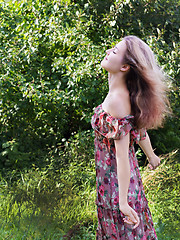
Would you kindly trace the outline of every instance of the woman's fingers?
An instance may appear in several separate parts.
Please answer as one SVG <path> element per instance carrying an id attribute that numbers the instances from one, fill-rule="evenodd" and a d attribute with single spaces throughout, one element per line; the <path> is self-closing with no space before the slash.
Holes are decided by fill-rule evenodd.
<path id="1" fill-rule="evenodd" d="M 131 213 L 130 219 L 134 224 L 137 223 L 137 220 L 133 214 Z"/>
<path id="2" fill-rule="evenodd" d="M 135 221 L 136 219 L 135 226 L 132 228 L 135 228 L 139 225 L 140 221 L 140 220 L 137 213 L 133 210 L 132 211 L 133 216 L 134 214 Z"/>
<path id="3" fill-rule="evenodd" d="M 148 167 L 152 170 L 153 170 L 153 166 L 150 164 L 148 164 Z"/>
<path id="4" fill-rule="evenodd" d="M 136 225 L 132 228 L 136 228 L 139 224 L 140 220 L 139 222 L 139 218 L 136 212 L 132 211 L 130 215 L 129 214 L 128 218 L 125 218 L 123 219 L 125 223 L 126 222 L 128 224 L 132 224 L 130 225 L 134 224 Z"/>
<path id="5" fill-rule="evenodd" d="M 134 230 L 139 224 L 139 222 L 135 224 L 133 228 Z"/>
<path id="6" fill-rule="evenodd" d="M 160 164 L 153 165 L 153 167 L 150 163 L 148 166 L 151 170 L 155 170 Z"/>
<path id="7" fill-rule="evenodd" d="M 136 219 L 137 219 L 137 220 L 133 228 L 134 229 L 139 225 L 140 221 L 138 215 Z"/>
<path id="8" fill-rule="evenodd" d="M 158 156 L 154 155 L 154 156 L 149 158 L 148 160 L 149 162 L 149 166 L 151 170 L 153 170 L 157 168 L 160 164 L 161 160 Z"/>
<path id="9" fill-rule="evenodd" d="M 132 224 L 130 225 L 134 224 L 131 220 L 124 218 L 124 220 L 123 218 L 124 222 L 128 223 L 126 224 Z"/>
<path id="10" fill-rule="evenodd" d="M 121 210 L 120 208 L 121 212 L 126 216 L 123 219 L 124 222 L 128 224 L 134 224 L 136 225 L 132 228 L 136 228 L 139 225 L 140 221 L 140 220 L 137 213 L 136 212 L 133 208 L 128 205 L 119 205 L 121 206 Z"/>

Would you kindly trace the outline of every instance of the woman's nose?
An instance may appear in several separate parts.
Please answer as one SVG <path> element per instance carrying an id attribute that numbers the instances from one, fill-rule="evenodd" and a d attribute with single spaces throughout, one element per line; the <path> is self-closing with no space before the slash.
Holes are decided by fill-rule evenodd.
<path id="1" fill-rule="evenodd" d="M 108 54 L 111 52 L 112 48 L 111 49 L 107 49 L 106 52 Z"/>

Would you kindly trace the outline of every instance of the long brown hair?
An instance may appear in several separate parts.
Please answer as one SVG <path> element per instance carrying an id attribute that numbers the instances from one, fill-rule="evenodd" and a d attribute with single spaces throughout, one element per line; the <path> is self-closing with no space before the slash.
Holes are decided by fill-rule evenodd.
<path id="1" fill-rule="evenodd" d="M 162 70 L 158 65 L 154 55 L 152 51 L 148 45 L 142 40 L 135 36 L 127 36 L 122 39 L 126 42 L 127 48 L 124 57 L 124 62 L 130 65 L 130 69 L 127 75 L 126 83 L 130 94 L 132 113 L 134 116 L 134 121 L 135 127 L 139 128 L 144 128 L 148 129 L 155 128 L 162 126 L 164 120 L 167 113 L 171 113 L 169 102 L 166 93 L 168 89 L 165 83 L 166 77 Z"/>

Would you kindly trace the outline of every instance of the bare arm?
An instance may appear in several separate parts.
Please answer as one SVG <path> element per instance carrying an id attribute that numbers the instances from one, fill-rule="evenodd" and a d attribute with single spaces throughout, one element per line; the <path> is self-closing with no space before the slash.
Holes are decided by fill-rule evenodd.
<path id="1" fill-rule="evenodd" d="M 135 224 L 134 228 L 135 228 L 139 225 L 139 221 L 140 221 L 138 216 L 134 209 L 131 208 L 128 204 L 128 198 L 127 200 L 128 191 L 130 180 L 130 173 L 129 154 L 129 133 L 121 139 L 119 140 L 115 140 L 116 155 L 117 167 L 117 172 L 119 191 L 119 207 L 121 211 L 128 219 L 124 218 L 124 221 L 128 223 L 129 224 Z"/>
<path id="2" fill-rule="evenodd" d="M 124 136 L 120 139 L 118 140 L 114 140 L 116 152 L 117 169 L 117 173 L 119 192 L 119 208 L 121 212 L 125 215 L 124 221 L 128 224 L 135 224 L 133 228 L 136 228 L 139 224 L 140 220 L 135 210 L 129 206 L 128 201 L 128 192 L 130 180 L 130 172 L 129 153 L 129 149 L 130 135 L 128 132 L 128 134 Z M 104 106 L 108 113 L 110 113 L 113 117 L 118 118 L 122 118 L 131 113 L 130 108 L 131 107 L 129 99 L 129 94 L 127 94 L 123 92 L 119 93 L 114 94 L 110 93 L 108 97 L 106 97 Z M 110 73 L 108 77 L 111 77 Z"/>
<path id="3" fill-rule="evenodd" d="M 130 180 L 130 173 L 129 154 L 129 146 L 128 148 L 129 142 L 129 134 L 128 134 L 120 140 L 115 140 L 116 153 L 117 169 L 117 174 L 119 186 L 119 201 L 120 205 L 127 203 L 127 197 Z"/>
<path id="4" fill-rule="evenodd" d="M 160 162 L 160 158 L 157 156 L 156 155 L 153 150 L 150 139 L 148 134 L 146 132 L 146 138 L 143 140 L 139 141 L 139 145 L 142 149 L 143 151 L 146 155 L 150 164 L 150 168 L 153 169 L 155 169 L 158 165 L 159 167 Z"/>

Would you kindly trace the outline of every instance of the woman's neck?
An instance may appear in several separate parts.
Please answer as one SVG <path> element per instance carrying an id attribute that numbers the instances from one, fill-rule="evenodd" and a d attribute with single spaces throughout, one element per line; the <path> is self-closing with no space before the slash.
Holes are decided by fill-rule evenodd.
<path id="1" fill-rule="evenodd" d="M 120 91 L 118 90 L 123 91 L 121 90 L 126 91 L 127 91 L 127 88 L 126 81 L 124 77 L 119 75 L 115 75 L 111 73 L 108 73 L 108 78 L 109 88 L 109 92 Z"/>

